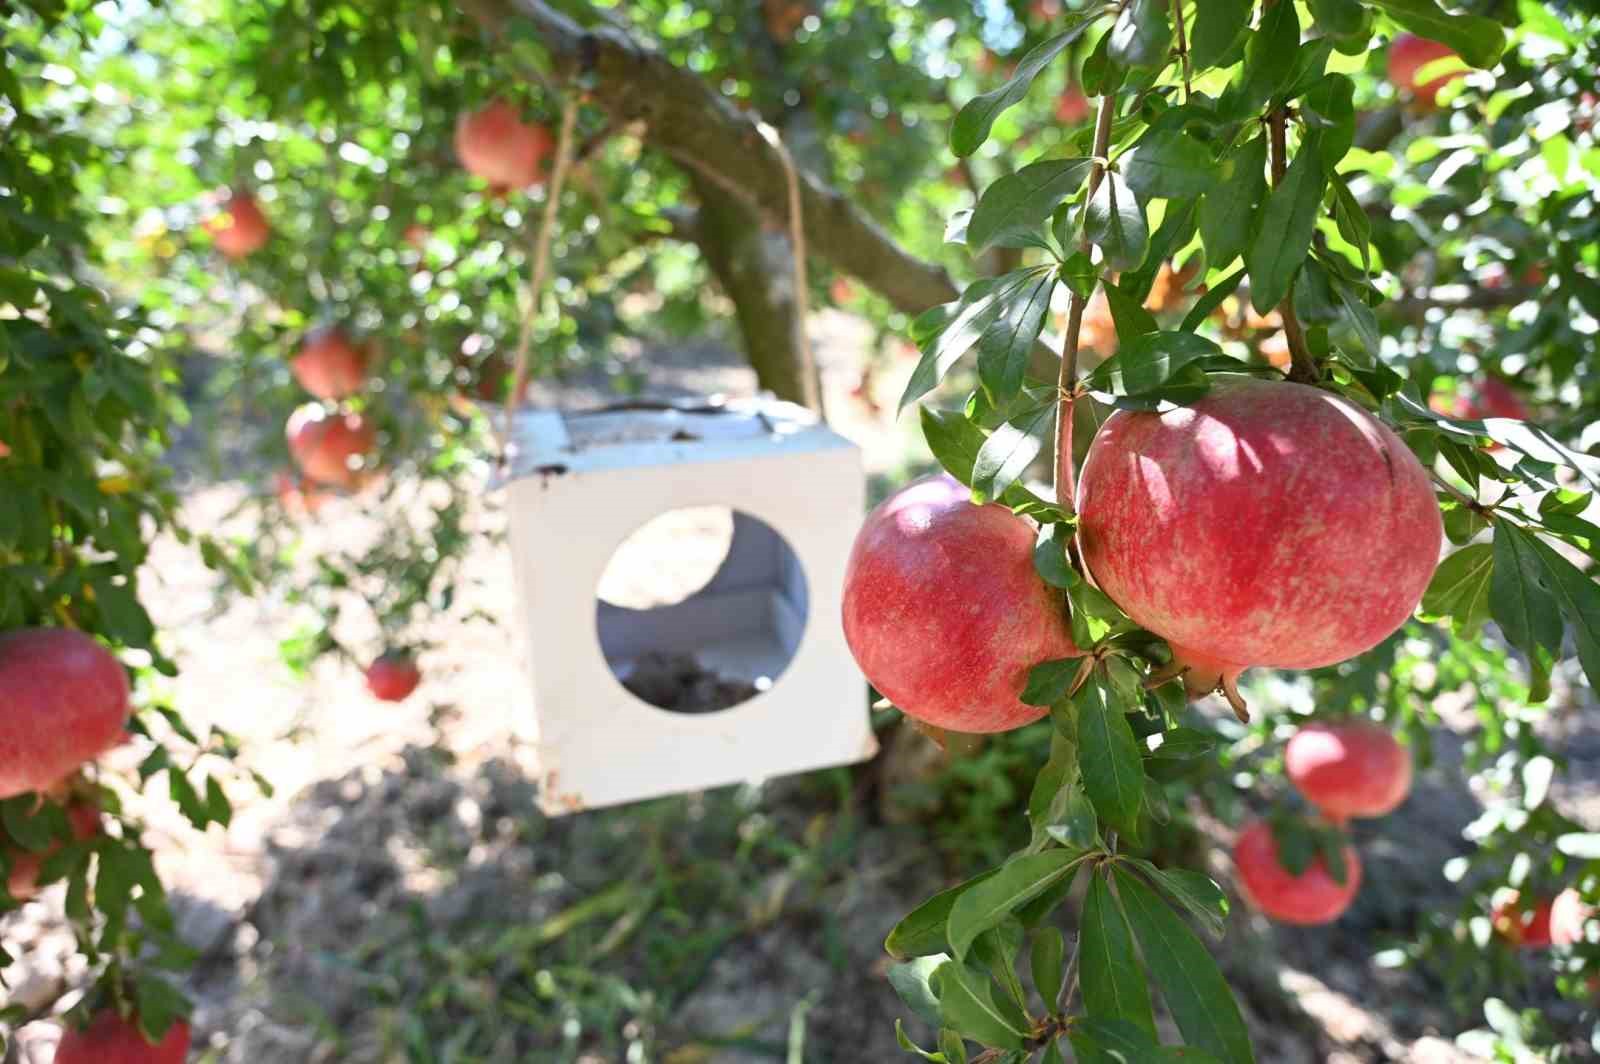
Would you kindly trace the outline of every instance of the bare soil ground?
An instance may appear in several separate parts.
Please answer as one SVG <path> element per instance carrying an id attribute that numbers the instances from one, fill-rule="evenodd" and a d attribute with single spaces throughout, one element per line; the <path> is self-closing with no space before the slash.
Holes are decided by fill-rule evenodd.
<path id="1" fill-rule="evenodd" d="M 245 763 L 275 782 L 272 798 L 238 784 L 233 824 L 198 836 L 161 800 L 139 806 L 201 965 L 191 979 L 201 1060 L 247 1064 L 416 1061 L 864 1062 L 900 1059 L 892 1024 L 903 1012 L 887 984 L 880 942 L 895 919 L 935 890 L 972 872 L 954 864 L 939 821 L 881 815 L 883 794 L 898 773 L 937 774 L 938 759 L 903 739 L 898 765 L 829 772 L 552 820 L 536 810 L 537 728 L 522 669 L 506 552 L 487 538 L 467 562 L 474 605 L 502 623 L 451 623 L 423 661 L 424 688 L 399 706 L 372 702 L 351 665 L 326 661 L 300 684 L 279 663 L 278 640 L 293 627 L 296 609 L 277 594 L 215 612 L 211 576 L 185 547 L 161 542 L 149 567 L 158 619 L 183 670 L 172 695 L 200 727 L 214 722 L 241 737 Z M 1481 808 L 1460 781 L 1458 744 L 1444 736 L 1439 763 L 1397 815 L 1361 829 L 1369 874 L 1357 907 L 1333 928 L 1275 929 L 1238 906 L 1220 954 L 1243 999 L 1263 1062 L 1470 1060 L 1449 1043 L 1461 1020 L 1443 1007 L 1440 986 L 1414 968 L 1379 968 L 1373 950 L 1432 910 L 1454 906 L 1440 866 L 1467 847 L 1460 830 Z M 819 318 L 828 402 L 835 425 L 862 445 L 872 474 L 897 476 L 915 430 L 853 399 L 865 336 L 847 318 Z M 20 1003 L 46 1001 L 74 978 L 53 892 L 0 927 L 22 959 L 6 974 Z M 714 349 L 654 354 L 642 368 L 653 394 L 750 391 L 750 373 Z M 1561 799 L 1592 817 L 1600 778 L 1600 732 L 1568 716 L 1573 784 Z M 193 527 L 218 528 L 243 489 L 237 483 L 196 483 L 185 504 Z M 332 503 L 308 531 L 308 542 L 370 534 L 352 504 Z M 42 1022 L 24 1030 L 17 1055 L 24 1064 L 49 1061 L 56 1029 Z M 910 363 L 892 360 L 873 388 L 890 412 Z M 607 598 L 654 594 L 647 565 L 631 588 L 624 567 Z M 601 396 L 595 380 L 564 383 L 561 399 Z M 1226 883 L 1226 858 L 1216 849 L 1211 871 Z"/>

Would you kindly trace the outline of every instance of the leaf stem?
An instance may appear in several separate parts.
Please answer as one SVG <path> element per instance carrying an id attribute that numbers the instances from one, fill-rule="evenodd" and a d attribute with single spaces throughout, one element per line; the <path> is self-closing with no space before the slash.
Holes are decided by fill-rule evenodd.
<path id="1" fill-rule="evenodd" d="M 1291 365 L 1288 377 L 1291 381 L 1315 385 L 1320 379 L 1321 373 L 1308 348 L 1304 332 L 1293 305 L 1293 284 L 1278 306 L 1291 356 Z M 1286 131 L 1287 121 L 1287 108 L 1277 108 L 1267 115 L 1269 138 L 1269 161 L 1273 187 L 1281 184 L 1287 169 Z"/>

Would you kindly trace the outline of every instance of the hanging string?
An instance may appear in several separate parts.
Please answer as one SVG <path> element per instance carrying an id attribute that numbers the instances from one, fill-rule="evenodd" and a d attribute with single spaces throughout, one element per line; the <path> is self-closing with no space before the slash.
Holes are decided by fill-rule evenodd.
<path id="1" fill-rule="evenodd" d="M 794 160 L 775 128 L 765 122 L 758 122 L 758 128 L 762 135 L 776 151 L 783 166 L 786 176 L 794 294 L 797 350 L 800 358 L 801 392 L 804 404 L 825 422 L 826 416 L 821 396 L 820 377 L 807 332 L 808 300 L 807 261 L 800 179 Z"/>
<path id="2" fill-rule="evenodd" d="M 523 314 L 513 363 L 512 389 L 506 400 L 503 421 L 499 431 L 502 460 L 506 458 L 513 429 L 514 418 L 528 380 L 531 339 L 540 304 L 561 194 L 573 156 L 573 135 L 577 111 L 577 99 L 569 94 L 564 103 L 555 161 L 549 183 L 541 221 L 534 240 L 528 293 L 529 303 Z"/>

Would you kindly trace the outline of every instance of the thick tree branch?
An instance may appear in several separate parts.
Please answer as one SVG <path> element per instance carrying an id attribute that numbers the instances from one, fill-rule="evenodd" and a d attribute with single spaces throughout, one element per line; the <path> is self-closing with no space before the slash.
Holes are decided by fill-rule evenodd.
<path id="1" fill-rule="evenodd" d="M 766 217 L 779 221 L 787 216 L 785 172 L 777 151 L 761 136 L 753 119 L 737 110 L 695 74 L 674 65 L 667 57 L 610 23 L 585 28 L 541 0 L 462 0 L 463 8 L 494 37 L 526 36 L 530 29 L 552 59 L 558 73 L 569 80 L 582 74 L 589 102 L 607 112 L 615 123 L 639 127 L 645 141 L 681 164 L 749 202 Z M 885 231 L 837 192 L 802 170 L 802 203 L 808 246 L 883 295 L 896 309 L 913 314 L 956 298 L 959 291 L 944 269 L 911 256 Z"/>

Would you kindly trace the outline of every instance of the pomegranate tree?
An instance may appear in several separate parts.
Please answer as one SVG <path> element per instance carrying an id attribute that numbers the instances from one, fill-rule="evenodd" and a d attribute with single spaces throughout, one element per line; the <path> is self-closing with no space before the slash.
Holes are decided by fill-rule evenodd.
<path id="1" fill-rule="evenodd" d="M 286 426 L 286 435 L 291 456 L 308 479 L 326 487 L 353 489 L 362 485 L 367 467 L 363 461 L 376 446 L 376 430 L 361 414 L 352 412 L 330 413 L 318 404 L 309 404 L 296 410 Z"/>
<path id="2" fill-rule="evenodd" d="M 421 674 L 413 658 L 407 653 L 400 651 L 391 651 L 374 660 L 366 669 L 365 678 L 369 692 L 380 701 L 401 702 L 416 690 L 421 680 Z"/>
<path id="3" fill-rule="evenodd" d="M 368 355 L 366 347 L 356 344 L 341 328 L 331 327 L 317 330 L 308 335 L 296 355 L 291 359 L 290 366 L 297 381 L 308 392 L 321 400 L 339 400 L 360 392 L 366 384 Z"/>
<path id="4" fill-rule="evenodd" d="M 1412 778 L 1412 760 L 1409 752 L 1386 729 L 1366 722 L 1317 723 L 1301 727 L 1285 746 L 1285 768 L 1290 781 L 1309 802 L 1332 820 L 1341 821 L 1354 817 L 1376 817 L 1386 815 L 1401 804 L 1409 792 Z"/>
<path id="5" fill-rule="evenodd" d="M 949 476 L 938 476 L 918 481 L 886 499 L 866 519 L 848 560 L 842 620 L 848 645 L 869 681 L 905 714 L 943 729 L 971 733 L 1005 731 L 1037 720 L 1048 710 L 1019 700 L 1031 666 L 1045 660 L 1069 657 L 1078 653 L 1067 630 L 1063 598 L 1038 576 L 1033 561 L 1035 527 L 1000 505 L 974 505 L 969 490 Z"/>
<path id="6" fill-rule="evenodd" d="M 1252 903 L 1266 915 L 1281 922 L 1300 925 L 1316 925 L 1332 922 L 1345 912 L 1359 891 L 1362 865 L 1354 848 L 1346 845 L 1342 849 L 1344 872 L 1342 882 L 1332 874 L 1323 855 L 1317 854 L 1303 870 L 1296 874 L 1283 863 L 1271 825 L 1259 820 L 1245 828 L 1236 841 L 1233 856 L 1241 887 Z"/>
<path id="7" fill-rule="evenodd" d="M 159 1041 L 151 1042 L 140 1029 L 136 1020 L 122 1015 L 109 1007 L 96 1013 L 85 1028 L 67 1027 L 57 1048 L 54 1064 L 186 1064 L 190 1050 L 191 1032 L 188 1023 L 182 1020 L 174 1022 Z"/>
<path id="8" fill-rule="evenodd" d="M 1437 565 L 1443 541 L 1441 517 L 1425 469 L 1392 431 L 1354 404 L 1321 389 L 1285 382 L 1224 377 L 1195 404 L 1163 413 L 1119 411 L 1104 423 L 1085 459 L 1078 492 L 1079 536 L 1087 568 L 1102 590 L 1139 624 L 1168 640 L 1173 653 L 1170 675 L 1180 675 L 1194 696 L 1220 689 L 1242 717 L 1246 711 L 1234 685 L 1243 669 L 1257 665 L 1306 670 L 1343 661 L 1372 648 L 1412 615 Z"/>
<path id="9" fill-rule="evenodd" d="M 91 637 L 75 630 L 60 628 L 33 628 L 0 633 L 0 799 L 30 792 L 43 792 L 120 741 L 129 712 L 129 683 L 121 662 Z"/>
<path id="10" fill-rule="evenodd" d="M 528 187 L 543 181 L 545 162 L 554 152 L 554 140 L 543 125 L 525 123 L 518 108 L 508 100 L 497 99 L 476 111 L 459 116 L 455 132 L 455 148 L 460 162 L 469 172 L 485 180 L 496 190 L 514 190 Z"/>

